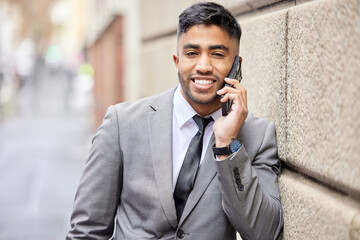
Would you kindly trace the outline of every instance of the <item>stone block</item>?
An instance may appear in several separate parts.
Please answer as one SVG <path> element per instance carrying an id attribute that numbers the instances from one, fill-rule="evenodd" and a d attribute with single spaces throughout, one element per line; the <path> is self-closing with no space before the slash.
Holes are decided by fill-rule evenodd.
<path id="1" fill-rule="evenodd" d="M 174 0 L 141 0 L 140 4 L 141 8 L 140 12 L 141 20 L 141 32 L 142 39 L 147 39 L 176 32 L 177 25 L 178 21 L 178 17 L 181 12 L 193 3 L 195 3 L 195 0 L 176 1 Z"/>
<path id="2" fill-rule="evenodd" d="M 309 2 L 289 9 L 288 18 L 288 56 L 287 79 L 288 86 L 287 97 L 287 153 L 286 162 L 300 171 L 350 194 L 360 197 L 360 103 L 359 99 L 360 87 L 359 77 L 360 73 L 360 2 L 356 0 L 343 1 L 339 0 Z"/>
<path id="3" fill-rule="evenodd" d="M 288 170 L 284 170 L 279 180 L 279 184 L 281 193 L 281 198 L 284 214 L 284 226 L 283 239 L 286 240 L 296 239 L 301 240 L 314 239 L 323 240 L 340 239 L 344 240 L 348 239 L 351 240 L 360 239 L 360 223 L 359 219 L 360 209 L 359 203 L 355 202 L 347 197 L 316 183 Z"/>
<path id="4" fill-rule="evenodd" d="M 252 9 L 249 11 L 239 15 L 239 19 L 246 18 L 254 18 L 265 15 L 280 11 L 289 9 L 291 7 L 295 6 L 295 1 L 285 1 L 271 0 L 267 0 L 261 1 L 253 0 L 246 4 Z"/>
<path id="5" fill-rule="evenodd" d="M 247 0 L 218 0 L 220 1 L 215 1 L 227 8 L 230 12 L 236 16 L 236 15 L 251 11 L 253 8 L 249 4 Z"/>
<path id="6" fill-rule="evenodd" d="M 242 70 L 243 74 L 242 84 L 247 89 L 248 103 L 249 111 L 253 112 L 256 116 L 264 117 L 275 122 L 277 133 L 277 138 L 279 150 L 279 155 L 281 159 L 285 159 L 286 123 L 286 84 L 285 80 L 286 74 L 286 11 L 277 12 L 258 17 L 243 20 L 239 20 L 243 32 L 240 47 L 240 54 L 243 58 Z"/>
<path id="7" fill-rule="evenodd" d="M 282 0 L 247 0 L 247 4 L 250 6 L 251 6 L 252 9 L 256 9 L 270 5 L 280 2 Z"/>
<path id="8" fill-rule="evenodd" d="M 142 97 L 153 95 L 159 93 L 172 87 L 178 85 L 178 80 L 177 71 L 172 57 L 173 53 L 176 53 L 176 35 L 168 37 L 159 39 L 155 41 L 151 41 L 143 45 L 141 57 L 142 69 L 140 84 L 141 88 L 140 91 L 142 91 L 141 96 Z"/>
<path id="9" fill-rule="evenodd" d="M 181 1 L 175 0 L 141 0 L 140 4 L 141 8 L 140 10 L 142 31 L 142 39 L 150 39 L 176 32 L 177 25 L 178 21 L 178 17 L 183 10 L 195 3 L 200 2 L 197 0 L 185 0 Z M 214 0 L 214 2 L 221 4 L 231 11 L 234 14 L 239 14 L 253 10 L 252 6 L 258 7 L 273 3 L 280 0 L 263 0 L 260 2 L 255 1 L 239 0 Z"/>

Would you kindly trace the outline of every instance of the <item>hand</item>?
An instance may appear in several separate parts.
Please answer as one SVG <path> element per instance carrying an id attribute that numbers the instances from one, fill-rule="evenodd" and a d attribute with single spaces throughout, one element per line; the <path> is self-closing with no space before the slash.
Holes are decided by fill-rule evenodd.
<path id="1" fill-rule="evenodd" d="M 223 116 L 216 120 L 213 126 L 213 130 L 215 138 L 216 147 L 225 147 L 230 143 L 232 139 L 237 137 L 246 118 L 248 114 L 247 101 L 247 93 L 246 89 L 242 86 L 238 80 L 234 79 L 224 78 L 225 82 L 233 86 L 234 87 L 228 87 L 226 86 L 217 92 L 218 95 L 226 94 L 221 100 L 222 103 L 230 99 L 233 101 L 231 108 L 231 110 L 227 116 Z"/>

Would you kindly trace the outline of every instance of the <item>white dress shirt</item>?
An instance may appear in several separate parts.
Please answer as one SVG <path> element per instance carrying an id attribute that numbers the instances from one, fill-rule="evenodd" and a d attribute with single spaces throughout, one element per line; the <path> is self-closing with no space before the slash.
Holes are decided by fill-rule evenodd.
<path id="1" fill-rule="evenodd" d="M 173 103 L 172 146 L 173 173 L 173 189 L 175 189 L 176 182 L 188 148 L 192 138 L 195 136 L 199 129 L 197 125 L 193 119 L 193 116 L 197 114 L 196 112 L 186 100 L 181 93 L 181 86 L 179 85 L 175 91 L 174 96 Z M 215 120 L 208 124 L 205 130 L 203 141 L 203 148 L 200 163 L 201 164 L 202 162 L 211 137 L 213 133 L 212 127 L 214 123 L 221 115 L 221 109 L 218 110 L 206 117 L 210 116 Z"/>

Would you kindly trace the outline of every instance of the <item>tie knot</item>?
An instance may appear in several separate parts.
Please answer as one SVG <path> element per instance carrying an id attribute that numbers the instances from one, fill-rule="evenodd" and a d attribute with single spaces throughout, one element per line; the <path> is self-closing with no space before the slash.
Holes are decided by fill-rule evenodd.
<path id="1" fill-rule="evenodd" d="M 195 115 L 193 118 L 194 120 L 198 126 L 200 132 L 203 132 L 207 125 L 212 121 L 213 121 L 213 118 L 212 117 L 206 118 L 200 117 L 199 115 Z"/>

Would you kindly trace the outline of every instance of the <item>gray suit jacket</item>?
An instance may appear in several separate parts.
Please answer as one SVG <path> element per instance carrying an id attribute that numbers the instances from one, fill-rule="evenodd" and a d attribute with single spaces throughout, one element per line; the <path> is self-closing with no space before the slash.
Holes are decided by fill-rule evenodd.
<path id="1" fill-rule="evenodd" d="M 280 233 L 283 224 L 279 190 L 277 181 L 280 174 L 274 124 L 249 114 L 239 135 L 244 146 L 230 158 L 222 161 L 215 161 L 211 148 L 214 142 L 214 137 L 212 137 L 203 162 L 199 170 L 193 190 L 188 199 L 180 221 L 177 221 L 172 184 L 172 107 L 174 88 L 164 93 L 135 102 L 126 102 L 110 107 L 94 138 L 90 155 L 86 164 L 76 196 L 71 221 L 72 228 L 67 235 L 67 239 L 107 239 L 111 237 L 118 239 L 201 239 L 207 240 L 236 239 L 236 230 L 245 239 L 276 239 Z"/>

